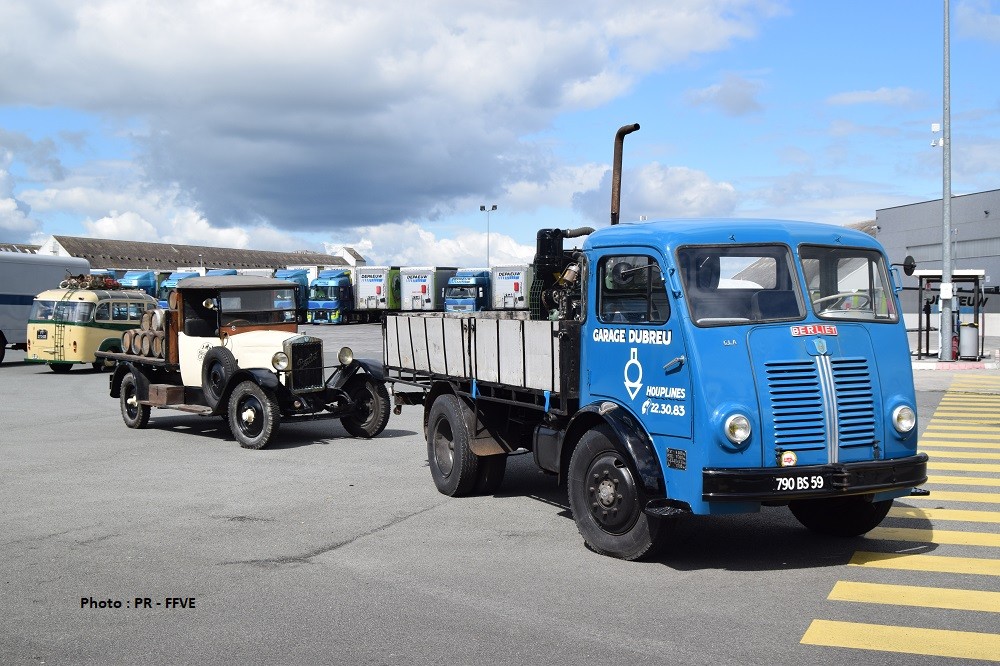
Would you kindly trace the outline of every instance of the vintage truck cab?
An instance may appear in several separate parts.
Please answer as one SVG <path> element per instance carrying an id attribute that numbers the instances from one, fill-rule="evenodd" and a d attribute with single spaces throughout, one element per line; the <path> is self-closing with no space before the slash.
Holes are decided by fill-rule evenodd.
<path id="1" fill-rule="evenodd" d="M 383 430 L 389 416 L 389 397 L 382 378 L 380 364 L 356 359 L 349 348 L 341 348 L 336 366 L 324 364 L 323 340 L 298 333 L 295 283 L 255 276 L 213 276 L 181 279 L 171 297 L 171 310 L 155 310 L 139 330 L 125 333 L 132 339 L 122 346 L 130 352 L 97 354 L 118 362 L 110 381 L 110 394 L 120 400 L 123 419 L 130 428 L 146 427 L 152 406 L 224 417 L 242 447 L 258 449 L 268 445 L 283 419 L 339 418 L 347 432 L 358 437 L 374 437 Z"/>

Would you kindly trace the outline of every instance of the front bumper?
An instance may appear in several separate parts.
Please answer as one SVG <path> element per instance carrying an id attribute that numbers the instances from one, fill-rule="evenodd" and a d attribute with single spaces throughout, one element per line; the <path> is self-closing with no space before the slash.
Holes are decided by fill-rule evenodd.
<path id="1" fill-rule="evenodd" d="M 927 455 L 922 453 L 914 456 L 885 460 L 788 467 L 735 469 L 703 468 L 703 501 L 782 501 L 864 494 L 914 487 L 926 482 Z"/>

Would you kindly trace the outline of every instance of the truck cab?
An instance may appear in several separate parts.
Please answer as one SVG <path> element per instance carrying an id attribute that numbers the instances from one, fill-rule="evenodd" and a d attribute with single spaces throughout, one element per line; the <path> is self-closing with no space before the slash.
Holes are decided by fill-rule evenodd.
<path id="1" fill-rule="evenodd" d="M 199 273 L 191 271 L 174 271 L 167 278 L 163 280 L 158 289 L 158 302 L 160 307 L 167 309 L 171 308 L 170 297 L 176 290 L 179 281 L 186 278 L 194 277 L 198 277 Z"/>
<path id="2" fill-rule="evenodd" d="M 489 309 L 491 296 L 490 289 L 490 269 L 483 268 L 481 269 L 461 269 L 448 280 L 445 290 L 444 299 L 445 311 L 458 313 L 467 312 L 474 312 Z"/>
<path id="3" fill-rule="evenodd" d="M 317 278 L 310 283 L 308 304 L 307 323 L 320 324 L 336 324 L 343 323 L 346 319 L 345 315 L 353 308 L 354 298 L 350 270 L 321 270 Z"/>

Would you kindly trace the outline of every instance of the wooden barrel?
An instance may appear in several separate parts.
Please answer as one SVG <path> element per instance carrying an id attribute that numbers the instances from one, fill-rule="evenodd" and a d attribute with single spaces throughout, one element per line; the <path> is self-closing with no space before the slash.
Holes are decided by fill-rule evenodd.
<path id="1" fill-rule="evenodd" d="M 168 303 L 169 309 L 173 310 L 177 309 L 177 295 L 176 291 L 170 291 L 168 298 Z"/>
<path id="2" fill-rule="evenodd" d="M 147 331 L 142 334 L 141 351 L 143 356 L 151 356 L 152 352 L 152 341 L 153 337 L 152 333 Z"/>
<path id="3" fill-rule="evenodd" d="M 145 333 L 139 330 L 134 330 L 131 345 L 131 353 L 137 355 L 142 355 L 142 341 L 145 336 Z"/>
<path id="4" fill-rule="evenodd" d="M 130 353 L 131 351 L 132 339 L 134 334 L 133 330 L 125 330 L 122 335 L 122 344 L 121 348 L 124 353 Z"/>
<path id="5" fill-rule="evenodd" d="M 140 322 L 140 326 L 141 330 L 146 331 L 152 330 L 151 319 L 152 321 L 152 316 L 151 311 L 147 310 L 141 315 Z"/>
<path id="6" fill-rule="evenodd" d="M 156 358 L 164 358 L 164 333 L 161 331 L 157 331 L 153 333 L 152 344 L 152 355 Z"/>
<path id="7" fill-rule="evenodd" d="M 162 331 L 165 319 L 165 311 L 161 308 L 155 308 L 149 311 L 151 319 L 150 324 L 150 330 L 155 331 Z"/>

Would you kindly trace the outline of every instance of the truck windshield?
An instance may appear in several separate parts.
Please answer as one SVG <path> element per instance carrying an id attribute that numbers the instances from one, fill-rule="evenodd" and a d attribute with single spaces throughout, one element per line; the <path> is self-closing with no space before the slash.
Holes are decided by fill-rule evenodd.
<path id="1" fill-rule="evenodd" d="M 332 296 L 333 289 L 325 286 L 314 286 L 310 287 L 309 298 L 311 300 L 329 300 Z"/>
<path id="2" fill-rule="evenodd" d="M 222 325 L 239 324 L 267 324 L 292 322 L 296 321 L 295 302 L 295 289 L 261 289 L 259 290 L 245 290 L 225 291 L 220 293 L 219 300 L 221 321 Z"/>
<path id="3" fill-rule="evenodd" d="M 452 286 L 445 289 L 445 297 L 451 299 L 472 299 L 476 297 L 477 289 L 475 286 Z"/>
<path id="4" fill-rule="evenodd" d="M 30 315 L 31 320 L 46 320 L 73 323 L 83 323 L 92 321 L 95 307 L 94 303 L 44 300 L 35 300 Z"/>
<path id="5" fill-rule="evenodd" d="M 793 265 L 789 248 L 782 245 L 688 246 L 677 249 L 677 257 L 683 288 L 691 317 L 698 326 L 724 326 L 764 322 L 797 320 L 804 318 L 805 312 Z"/>
<path id="6" fill-rule="evenodd" d="M 813 309 L 818 317 L 827 319 L 896 322 L 898 317 L 885 263 L 882 254 L 872 249 L 814 246 L 800 246 L 799 251 Z"/>

